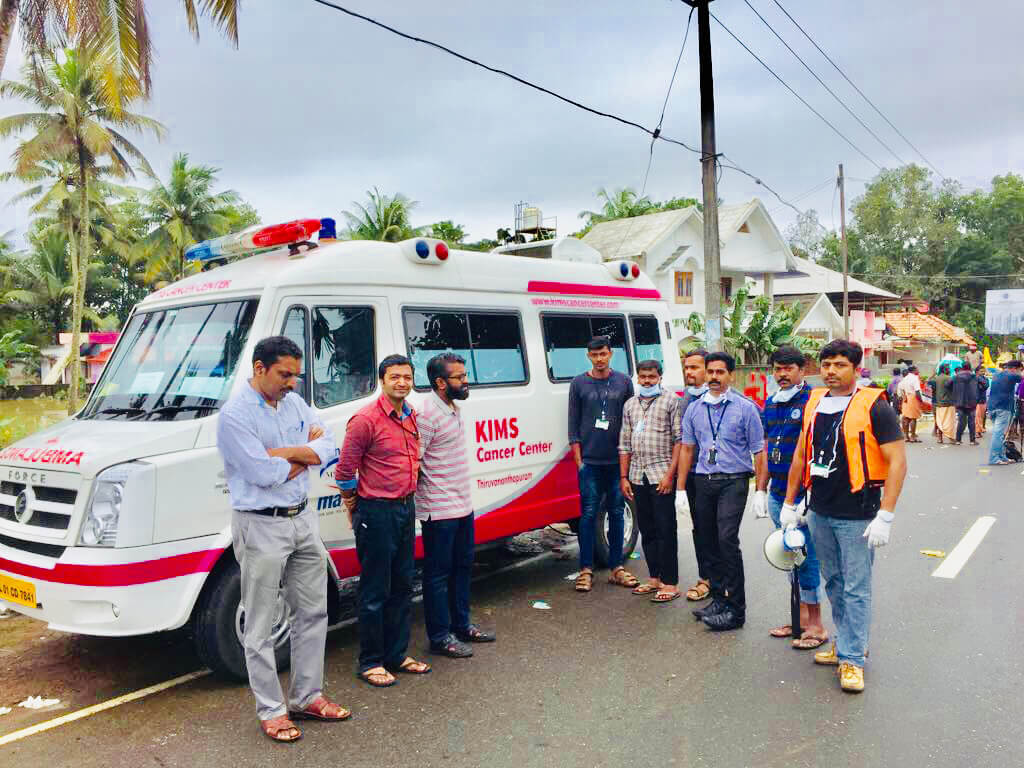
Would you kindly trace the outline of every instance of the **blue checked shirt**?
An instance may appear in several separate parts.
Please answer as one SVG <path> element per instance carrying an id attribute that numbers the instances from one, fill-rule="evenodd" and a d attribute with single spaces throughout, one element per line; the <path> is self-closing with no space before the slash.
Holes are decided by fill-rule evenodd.
<path id="1" fill-rule="evenodd" d="M 302 472 L 289 481 L 290 464 L 285 458 L 269 456 L 266 450 L 306 444 L 318 455 L 322 466 L 338 455 L 333 434 L 299 395 L 292 391 L 274 409 L 250 384 L 246 384 L 230 398 L 219 412 L 217 430 L 217 443 L 224 465 L 232 507 L 237 510 L 248 510 L 294 506 L 307 500 L 309 487 L 308 472 Z M 315 441 L 307 441 L 311 426 L 319 426 L 325 433 Z"/>

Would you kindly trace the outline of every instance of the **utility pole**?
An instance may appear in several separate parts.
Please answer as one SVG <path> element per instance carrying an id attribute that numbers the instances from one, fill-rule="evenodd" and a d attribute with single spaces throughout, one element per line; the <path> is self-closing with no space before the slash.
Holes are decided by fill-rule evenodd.
<path id="1" fill-rule="evenodd" d="M 710 27 L 709 0 L 687 0 L 688 4 L 697 9 L 701 111 L 703 211 L 704 226 L 705 316 L 705 331 L 706 345 L 709 351 L 722 351 L 722 329 L 719 225 L 717 203 L 715 123 Z"/>
<path id="2" fill-rule="evenodd" d="M 849 341 L 849 305 L 848 282 L 848 249 L 845 210 L 845 181 L 843 165 L 840 162 L 837 182 L 839 190 L 841 209 L 841 242 L 843 277 L 843 314 L 845 339 Z"/>

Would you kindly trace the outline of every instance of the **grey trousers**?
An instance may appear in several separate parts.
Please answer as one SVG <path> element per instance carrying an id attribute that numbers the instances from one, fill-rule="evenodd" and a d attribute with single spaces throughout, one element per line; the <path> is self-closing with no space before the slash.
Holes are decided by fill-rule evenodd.
<path id="1" fill-rule="evenodd" d="M 233 549 L 241 570 L 241 602 L 245 609 L 244 646 L 250 686 L 256 699 L 259 719 L 266 720 L 306 708 L 321 694 L 327 625 L 327 554 L 320 537 L 316 510 L 308 508 L 293 518 L 265 516 L 234 510 L 232 520 Z M 279 679 L 271 633 L 276 615 L 279 589 L 282 582 L 291 628 L 291 670 L 288 704 L 286 708 Z"/>

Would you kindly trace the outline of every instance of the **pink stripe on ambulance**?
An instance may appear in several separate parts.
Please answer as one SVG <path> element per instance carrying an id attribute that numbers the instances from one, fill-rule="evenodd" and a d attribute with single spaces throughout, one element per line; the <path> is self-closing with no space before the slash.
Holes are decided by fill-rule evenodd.
<path id="1" fill-rule="evenodd" d="M 416 515 L 419 520 L 433 519 L 439 520 L 463 517 L 472 513 L 471 491 L 464 425 L 458 408 L 450 406 L 432 391 L 418 411 L 421 453 L 420 472 L 415 498 Z"/>

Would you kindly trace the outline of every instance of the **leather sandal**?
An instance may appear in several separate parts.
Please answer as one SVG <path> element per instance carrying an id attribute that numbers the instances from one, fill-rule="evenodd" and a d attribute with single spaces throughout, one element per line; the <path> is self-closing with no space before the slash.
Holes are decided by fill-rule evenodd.
<path id="1" fill-rule="evenodd" d="M 708 580 L 700 579 L 697 583 L 686 591 L 686 599 L 693 602 L 701 601 L 707 599 L 710 593 L 710 584 Z"/>
<path id="2" fill-rule="evenodd" d="M 421 675 L 429 674 L 432 670 L 431 666 L 427 663 L 418 661 L 410 657 L 406 657 L 399 666 L 398 669 L 400 672 L 408 674 Z"/>
<path id="3" fill-rule="evenodd" d="M 302 737 L 302 733 L 289 718 L 286 714 L 278 717 L 260 721 L 261 729 L 266 736 L 275 742 L 284 743 L 289 743 L 297 741 Z"/>
<path id="4" fill-rule="evenodd" d="M 593 576 L 593 572 L 585 571 L 579 573 L 575 581 L 575 590 L 578 592 L 590 592 L 592 588 Z"/>
<path id="5" fill-rule="evenodd" d="M 623 566 L 619 566 L 612 571 L 608 579 L 608 583 L 632 589 L 639 585 L 639 579 L 628 571 Z"/>
<path id="6" fill-rule="evenodd" d="M 321 695 L 302 711 L 293 711 L 289 713 L 290 718 L 301 720 L 305 719 L 332 722 L 336 722 L 349 719 L 352 715 L 351 711 L 329 700 L 325 696 Z"/>

